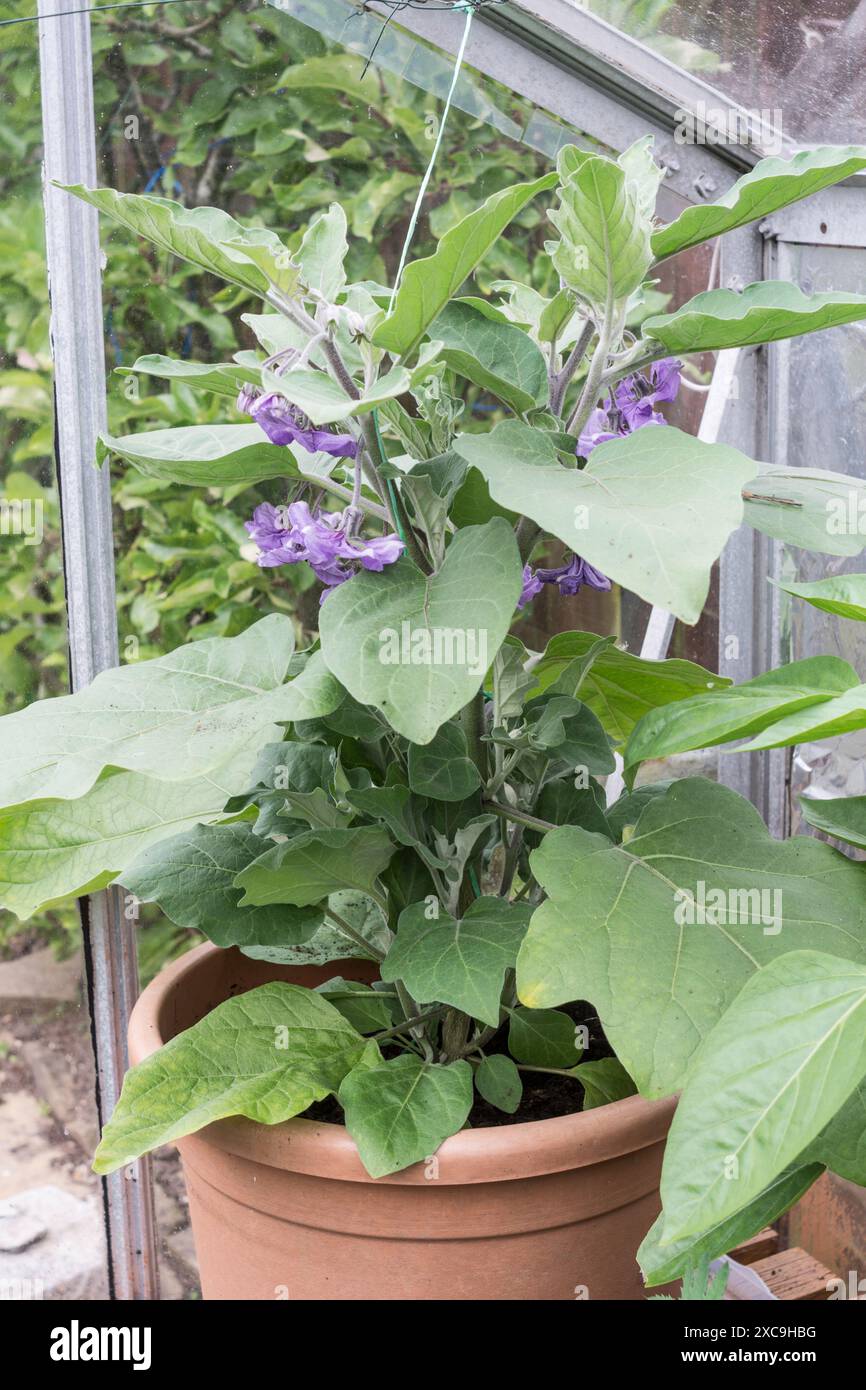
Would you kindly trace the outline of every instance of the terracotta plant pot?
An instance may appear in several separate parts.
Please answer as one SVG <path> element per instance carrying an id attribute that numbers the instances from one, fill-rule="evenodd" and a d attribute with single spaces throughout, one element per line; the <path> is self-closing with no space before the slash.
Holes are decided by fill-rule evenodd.
<path id="1" fill-rule="evenodd" d="M 659 1210 L 658 1186 L 664 1142 L 675 1104 L 632 1098 L 585 1113 L 526 1123 L 462 1131 L 445 1142 L 433 1160 L 381 1180 L 369 1178 L 345 1127 L 301 1119 L 266 1127 L 241 1118 L 221 1121 L 180 1142 L 204 1297 L 211 1300 L 639 1300 L 645 1295 L 634 1252 Z M 205 944 L 162 971 L 137 1000 L 130 1026 L 130 1057 L 135 1064 L 227 998 L 276 978 L 314 986 L 335 975 L 369 981 L 376 968 L 365 962 L 334 962 L 325 967 L 280 968 Z"/>

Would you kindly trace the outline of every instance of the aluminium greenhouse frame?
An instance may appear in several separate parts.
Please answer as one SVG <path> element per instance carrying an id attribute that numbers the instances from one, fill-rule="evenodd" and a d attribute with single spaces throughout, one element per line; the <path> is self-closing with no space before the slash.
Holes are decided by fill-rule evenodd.
<path id="1" fill-rule="evenodd" d="M 109 474 L 92 468 L 96 435 L 105 426 L 106 402 L 98 215 L 96 210 L 58 192 L 51 181 L 96 183 L 96 154 L 89 14 L 81 11 L 82 0 L 38 0 L 45 176 L 45 209 L 56 405 L 56 439 L 72 688 L 81 689 L 101 670 L 118 663 Z M 480 11 L 472 27 L 466 63 L 603 144 L 623 148 L 646 132 L 655 135 L 656 155 L 668 170 L 666 184 L 685 205 L 716 198 L 766 153 L 762 125 L 711 85 L 683 71 L 569 0 L 517 0 Z M 97 1065 L 97 1106 L 101 1123 L 114 1107 L 126 1064 L 126 1025 L 138 988 L 133 924 L 124 917 L 122 895 L 115 889 L 92 895 L 82 903 L 87 984 Z M 866 246 L 863 181 L 854 180 L 723 240 L 719 284 L 736 288 L 773 275 L 787 245 Z M 785 444 L 778 401 L 783 398 L 784 354 L 762 347 L 719 356 L 700 436 L 730 443 L 755 459 L 781 460 Z M 776 546 L 744 526 L 730 540 L 721 563 L 719 632 L 740 632 L 740 659 L 731 662 L 721 649 L 719 671 L 741 681 L 779 664 L 779 616 L 764 579 L 776 567 Z M 117 1299 L 158 1298 L 157 1245 L 149 1161 L 144 1159 L 103 1180 L 110 1290 Z M 761 761 L 753 754 L 725 758 L 723 780 L 752 799 L 777 835 L 786 829 L 786 755 L 778 752 Z M 400 12 L 399 26 L 454 55 L 465 23 L 458 13 L 418 8 Z M 747 133 L 744 144 L 681 144 L 674 137 L 685 112 L 723 111 L 727 128 Z M 665 656 L 673 625 L 670 615 L 653 609 L 644 643 L 644 655 Z M 368 0 L 367 11 L 388 18 L 389 6 Z"/>

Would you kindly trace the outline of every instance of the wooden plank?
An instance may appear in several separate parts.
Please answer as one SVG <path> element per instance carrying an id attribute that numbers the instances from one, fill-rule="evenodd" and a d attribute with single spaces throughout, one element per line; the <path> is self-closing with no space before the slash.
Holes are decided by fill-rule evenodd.
<path id="1" fill-rule="evenodd" d="M 827 1267 L 800 1248 L 792 1248 L 753 1262 L 752 1268 L 765 1282 L 778 1299 L 788 1301 L 826 1301 L 834 1285 L 835 1277 Z"/>
<path id="2" fill-rule="evenodd" d="M 773 1228 L 765 1228 L 754 1236 L 729 1252 L 729 1257 L 743 1265 L 752 1265 L 757 1261 L 777 1253 L 779 1246 L 779 1237 L 777 1231 Z"/>

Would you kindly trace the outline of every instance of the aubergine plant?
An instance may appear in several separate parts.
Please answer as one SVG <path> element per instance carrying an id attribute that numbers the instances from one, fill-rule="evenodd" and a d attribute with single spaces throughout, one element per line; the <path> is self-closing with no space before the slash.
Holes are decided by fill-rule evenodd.
<path id="1" fill-rule="evenodd" d="M 346 283 L 346 216 L 337 204 L 313 222 L 293 255 L 269 229 L 243 226 L 220 210 L 78 186 L 70 191 L 152 242 L 263 301 L 249 321 L 262 348 L 212 365 L 147 356 L 136 370 L 225 397 L 228 423 L 103 438 L 99 450 L 166 484 L 239 489 L 279 479 L 285 502 L 257 507 L 247 527 L 263 568 L 307 565 L 323 583 L 319 642 L 299 653 L 289 617 L 275 612 L 233 637 L 215 637 L 101 675 L 80 694 L 41 702 L 0 721 L 0 901 L 20 916 L 113 882 L 216 943 L 273 962 L 378 962 L 373 986 L 334 975 L 315 991 L 278 981 L 228 1001 L 130 1073 L 95 1160 L 101 1173 L 229 1114 L 275 1124 L 335 1095 L 369 1174 L 378 1178 L 423 1159 L 468 1122 L 475 1096 L 519 1119 L 524 1076 L 547 1072 L 584 1107 L 685 1091 L 665 1164 L 665 1210 L 641 1252 L 647 1279 L 657 1283 L 710 1260 L 787 1207 L 825 1166 L 862 1181 L 866 1126 L 853 1098 L 866 1070 L 866 911 L 862 867 L 814 838 L 774 842 L 749 802 L 702 778 L 632 789 L 644 758 L 756 731 L 831 700 L 850 719 L 857 677 L 830 658 L 738 688 L 686 660 L 644 661 L 590 632 L 559 633 L 539 655 L 509 634 L 517 611 L 546 583 L 566 593 L 615 582 L 691 624 L 699 619 L 718 554 L 743 520 L 773 536 L 833 554 L 854 554 L 862 542 L 827 525 L 827 507 L 862 486 L 847 476 L 770 467 L 666 425 L 656 406 L 676 394 L 683 355 L 781 339 L 866 318 L 866 298 L 769 283 L 707 292 L 633 330 L 657 263 L 866 168 L 866 148 L 825 148 L 762 162 L 721 198 L 659 226 L 652 215 L 662 174 L 645 139 L 614 161 L 567 146 L 549 175 L 498 191 L 442 236 L 434 255 L 408 265 L 393 295 L 375 282 Z M 560 282 L 552 298 L 515 282 L 496 300 L 471 293 L 471 277 L 512 220 L 543 197 L 555 235 L 547 247 Z M 499 403 L 493 427 L 462 426 L 460 388 L 467 381 Z M 628 790 L 609 805 L 600 779 L 614 771 L 616 748 L 624 751 Z M 610 1054 L 585 1059 L 585 1015 L 599 1017 Z M 553 539 L 567 547 L 561 564 L 542 564 Z"/>

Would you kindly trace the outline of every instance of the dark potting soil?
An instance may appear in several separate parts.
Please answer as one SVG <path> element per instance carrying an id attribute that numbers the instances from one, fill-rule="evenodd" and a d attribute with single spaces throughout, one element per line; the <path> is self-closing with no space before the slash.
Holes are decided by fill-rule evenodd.
<path id="1" fill-rule="evenodd" d="M 467 1127 L 480 1128 L 502 1126 L 552 1118 L 580 1112 L 583 1107 L 583 1089 L 579 1082 L 569 1077 L 522 1070 L 523 1094 L 520 1106 L 514 1114 L 508 1114 L 491 1105 L 476 1093 Z M 589 1045 L 580 1061 L 597 1061 L 614 1055 L 591 1005 L 582 1001 L 560 1007 L 575 1023 L 585 1025 L 589 1031 Z M 344 1124 L 343 1110 L 332 1096 L 309 1107 L 302 1117 L 325 1123 Z M 507 1052 L 508 1027 L 506 1023 L 484 1049 L 488 1056 Z M 383 1049 L 384 1055 L 399 1055 L 397 1049 Z"/>

